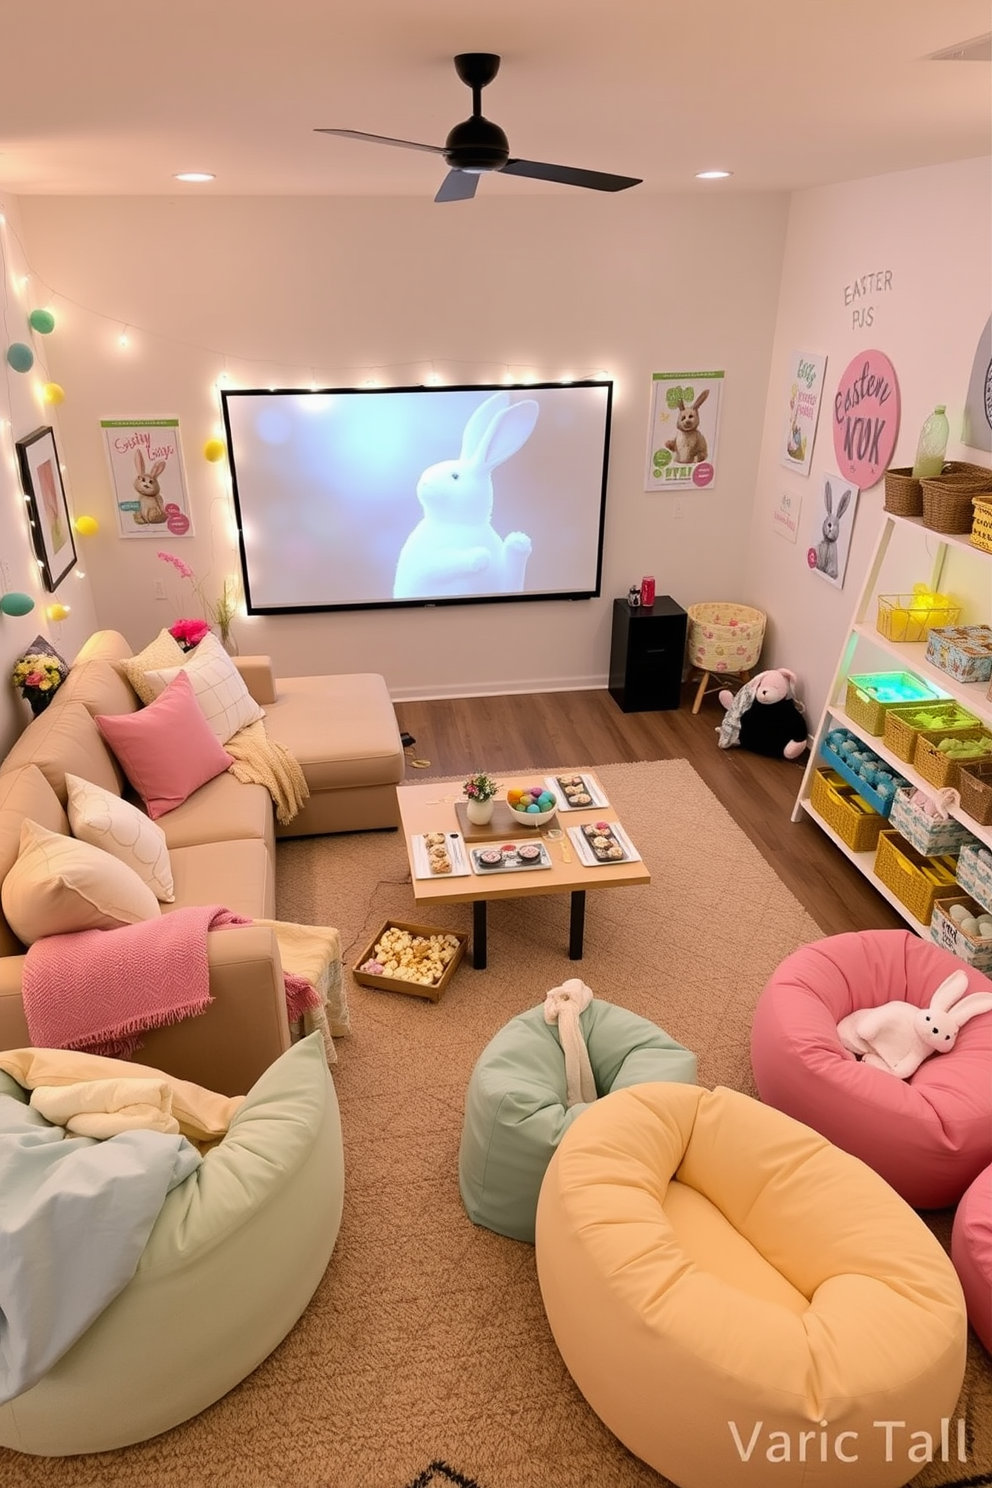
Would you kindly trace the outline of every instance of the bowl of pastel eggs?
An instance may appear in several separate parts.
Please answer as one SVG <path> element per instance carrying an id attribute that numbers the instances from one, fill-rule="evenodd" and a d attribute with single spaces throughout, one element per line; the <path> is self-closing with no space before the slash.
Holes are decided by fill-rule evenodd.
<path id="1" fill-rule="evenodd" d="M 549 821 L 555 815 L 557 808 L 557 797 L 543 785 L 535 785 L 529 787 L 511 788 L 507 791 L 506 800 L 515 816 L 519 816 L 522 826 L 538 827 Z"/>

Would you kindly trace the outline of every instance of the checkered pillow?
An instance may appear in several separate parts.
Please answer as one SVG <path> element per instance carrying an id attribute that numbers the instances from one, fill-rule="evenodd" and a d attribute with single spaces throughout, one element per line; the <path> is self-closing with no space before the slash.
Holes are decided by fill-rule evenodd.
<path id="1" fill-rule="evenodd" d="M 180 671 L 184 671 L 192 684 L 197 702 L 210 727 L 222 745 L 243 727 L 264 717 L 264 712 L 251 696 L 239 672 L 217 638 L 210 632 L 185 657 L 181 666 L 145 671 L 144 680 L 157 698 Z"/>

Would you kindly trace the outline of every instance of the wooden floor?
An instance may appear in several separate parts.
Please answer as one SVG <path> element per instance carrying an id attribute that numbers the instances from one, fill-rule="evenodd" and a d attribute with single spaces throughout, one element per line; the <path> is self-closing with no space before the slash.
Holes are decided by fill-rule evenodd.
<path id="1" fill-rule="evenodd" d="M 606 690 L 402 702 L 395 707 L 400 727 L 416 739 L 406 758 L 430 761 L 422 775 L 455 775 L 483 769 L 495 773 L 555 766 L 575 766 L 686 758 L 826 934 L 870 928 L 908 928 L 903 920 L 807 816 L 793 824 L 791 814 L 802 779 L 803 761 L 769 760 L 740 749 L 719 750 L 716 733 L 724 712 L 715 694 L 707 695 L 697 716 L 690 713 L 696 684 L 686 684 L 680 709 L 624 714 Z M 408 778 L 415 780 L 419 771 L 408 765 Z"/>

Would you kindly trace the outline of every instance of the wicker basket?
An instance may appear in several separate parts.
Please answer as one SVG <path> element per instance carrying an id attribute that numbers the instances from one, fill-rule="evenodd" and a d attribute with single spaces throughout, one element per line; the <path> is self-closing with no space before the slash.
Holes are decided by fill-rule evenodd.
<path id="1" fill-rule="evenodd" d="M 984 493 L 992 494 L 992 469 L 964 462 L 947 462 L 940 476 L 921 481 L 923 496 L 923 524 L 930 529 L 951 534 L 971 533 L 974 519 L 973 496 Z"/>
<path id="2" fill-rule="evenodd" d="M 957 740 L 982 739 L 992 739 L 992 734 L 982 726 L 960 728 L 946 735 L 939 733 L 934 738 L 923 732 L 918 735 L 915 747 L 913 761 L 914 768 L 927 781 L 938 788 L 957 788 L 961 766 L 968 768 L 988 757 L 977 757 L 973 760 L 955 759 L 940 751 L 936 746 L 942 737 L 952 737 Z"/>
<path id="3" fill-rule="evenodd" d="M 704 602 L 688 606 L 688 658 L 691 665 L 712 673 L 749 671 L 758 661 L 764 637 L 766 617 L 763 612 L 742 604 L 723 602 Z"/>
<path id="4" fill-rule="evenodd" d="M 929 605 L 915 594 L 878 595 L 876 629 L 887 639 L 894 642 L 918 642 L 926 639 L 931 628 L 958 625 L 961 615 L 961 606 L 946 599 L 942 601 L 936 596 L 931 596 Z"/>
<path id="5" fill-rule="evenodd" d="M 937 693 L 913 673 L 892 673 L 851 674 L 847 680 L 844 708 L 851 720 L 872 735 L 881 736 L 884 732 L 887 712 L 890 708 L 913 703 L 913 693 L 917 694 L 915 707 L 926 707 L 937 700 Z M 878 688 L 902 689 L 902 698 L 890 702 L 880 700 L 876 695 Z"/>
<path id="6" fill-rule="evenodd" d="M 912 477 L 912 467 L 887 469 L 884 478 L 884 488 L 885 494 L 884 511 L 903 516 L 920 517 L 923 511 L 923 496 L 920 480 Z"/>
<path id="7" fill-rule="evenodd" d="M 908 763 L 913 763 L 917 739 L 922 732 L 931 735 L 936 741 L 962 727 L 981 727 L 980 720 L 952 699 L 930 705 L 897 705 L 886 710 L 884 733 L 884 742 L 898 758 Z M 925 710 L 928 716 L 937 718 L 940 733 L 911 722 Z"/>
<path id="8" fill-rule="evenodd" d="M 992 552 L 992 495 L 986 497 L 980 496 L 973 496 L 973 522 L 971 534 L 971 541 L 973 545 L 985 551 Z"/>
<path id="9" fill-rule="evenodd" d="M 875 849 L 879 834 L 885 825 L 885 818 L 877 812 L 833 769 L 817 767 L 812 776 L 810 802 L 814 810 L 854 852 L 866 852 Z"/>
<path id="10" fill-rule="evenodd" d="M 992 825 L 992 760 L 984 760 L 961 764 L 959 768 L 957 786 L 960 794 L 961 810 L 982 825 Z"/>
<path id="11" fill-rule="evenodd" d="M 939 895 L 945 895 L 957 887 L 953 859 L 945 857 L 928 857 L 921 854 L 896 831 L 884 830 L 879 834 L 875 862 L 875 874 L 922 925 L 930 926 L 935 899 Z"/>

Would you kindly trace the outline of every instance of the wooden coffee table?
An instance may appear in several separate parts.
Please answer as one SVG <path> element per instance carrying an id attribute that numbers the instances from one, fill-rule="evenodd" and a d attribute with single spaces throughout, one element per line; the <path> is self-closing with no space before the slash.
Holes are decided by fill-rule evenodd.
<path id="1" fill-rule="evenodd" d="M 397 789 L 401 825 L 410 865 L 414 900 L 419 907 L 445 902 L 473 904 L 472 962 L 478 970 L 487 965 L 487 905 L 489 901 L 561 893 L 570 893 L 569 958 L 582 959 L 586 891 L 651 883 L 650 871 L 642 859 L 586 866 L 566 834 L 556 839 L 547 837 L 549 830 L 564 829 L 600 820 L 617 821 L 623 827 L 622 820 L 611 805 L 560 812 L 542 828 L 528 829 L 520 824 L 502 836 L 498 826 L 493 842 L 541 840 L 553 861 L 550 868 L 513 872 L 471 872 L 468 876 L 417 878 L 411 839 L 428 831 L 456 832 L 461 825 L 454 806 L 465 799 L 456 783 L 430 782 L 399 785 Z M 501 778 L 501 797 L 510 787 L 537 784 L 538 775 Z M 600 786 L 594 771 L 583 767 L 561 768 L 561 774 L 582 774 Z M 465 853 L 485 843 L 475 841 L 464 845 Z"/>

